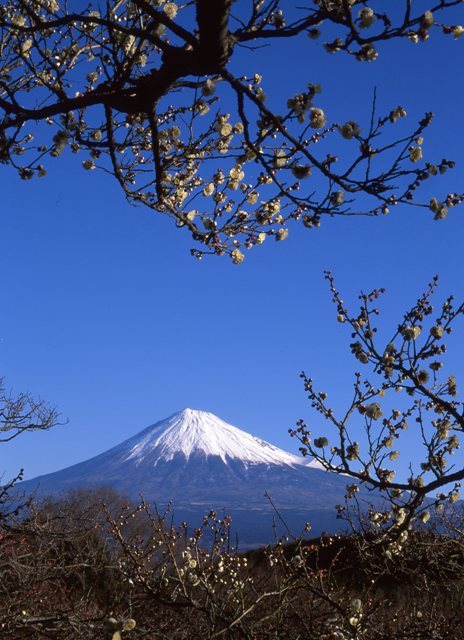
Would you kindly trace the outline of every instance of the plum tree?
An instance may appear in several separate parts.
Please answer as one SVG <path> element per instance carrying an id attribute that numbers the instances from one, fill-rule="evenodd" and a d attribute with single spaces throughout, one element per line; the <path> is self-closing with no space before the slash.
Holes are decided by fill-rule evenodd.
<path id="1" fill-rule="evenodd" d="M 24 392 L 14 395 L 5 389 L 4 382 L 0 377 L 0 443 L 9 442 L 25 432 L 40 430 L 47 430 L 58 424 L 59 416 L 56 408 L 42 400 L 34 398 L 30 393 Z M 15 483 L 23 478 L 23 470 L 21 469 L 15 478 L 0 487 L 0 525 L 8 516 L 8 510 L 5 505 L 9 502 L 11 490 Z M 17 499 L 16 504 L 14 511 L 17 507 Z"/>
<path id="2" fill-rule="evenodd" d="M 312 379 L 303 373 L 302 377 L 313 410 L 328 421 L 324 434 L 313 437 L 311 429 L 303 419 L 289 432 L 300 440 L 302 455 L 311 454 L 326 470 L 347 476 L 346 505 L 338 507 L 343 515 L 362 487 L 384 494 L 386 509 L 370 508 L 368 526 L 378 532 L 384 531 L 394 542 L 392 549 L 397 549 L 398 540 L 405 539 L 414 522 L 427 522 L 431 516 L 430 509 L 443 510 L 445 503 L 454 504 L 459 500 L 461 482 L 464 478 L 464 466 L 456 454 L 460 447 L 460 440 L 464 427 L 463 402 L 459 399 L 456 375 L 444 373 L 444 360 L 447 349 L 446 341 L 454 329 L 454 323 L 464 314 L 464 303 L 457 304 L 451 295 L 435 311 L 433 298 L 439 278 L 434 278 L 425 292 L 408 311 L 386 339 L 383 331 L 379 333 L 378 300 L 385 290 L 379 289 L 360 295 L 360 308 L 355 312 L 350 312 L 336 287 L 331 273 L 327 272 L 338 321 L 351 329 L 350 351 L 362 367 L 372 370 L 371 376 L 356 372 L 352 401 L 339 412 L 328 404 L 327 394 L 316 389 Z M 415 460 L 409 466 L 409 477 L 397 473 L 397 463 L 408 426 L 414 438 Z"/>
<path id="3" fill-rule="evenodd" d="M 400 203 L 429 207 L 437 220 L 445 217 L 450 206 L 461 203 L 463 195 L 455 193 L 423 203 L 416 199 L 416 190 L 422 181 L 453 166 L 452 160 L 444 159 L 437 164 L 422 162 L 422 138 L 433 117 L 428 112 L 407 135 L 396 136 L 389 131 L 407 112 L 397 105 L 380 117 L 373 104 L 372 119 L 364 128 L 352 118 L 340 123 L 330 122 L 320 102 L 321 85 L 303 83 L 299 93 L 285 96 L 282 104 L 268 104 L 259 68 L 255 68 L 249 47 L 281 41 L 297 39 L 303 52 L 325 39 L 320 53 L 344 53 L 361 63 L 376 61 L 376 44 L 405 38 L 420 44 L 436 31 L 458 39 L 464 31 L 462 25 L 442 21 L 455 16 L 459 0 L 441 0 L 425 11 L 410 0 L 397 3 L 351 0 L 316 0 L 303 6 L 278 0 L 198 0 L 181 4 L 159 0 L 110 0 L 106 3 L 48 0 L 7 0 L 0 8 L 0 160 L 14 167 L 25 180 L 46 174 L 48 159 L 60 156 L 67 146 L 84 156 L 81 167 L 89 171 L 99 168 L 114 175 L 128 201 L 171 216 L 178 226 L 188 229 L 196 243 L 192 253 L 200 259 L 205 253 L 228 254 L 236 264 L 244 260 L 243 248 L 251 248 L 271 236 L 280 241 L 286 239 L 290 220 L 311 228 L 318 227 L 325 216 L 377 215 Z M 347 139 L 345 158 L 338 158 L 329 143 L 334 135 Z M 291 65 L 306 65 L 303 56 Z M 247 65 L 241 74 L 232 70 Z M 50 128 L 36 125 L 46 121 Z"/>

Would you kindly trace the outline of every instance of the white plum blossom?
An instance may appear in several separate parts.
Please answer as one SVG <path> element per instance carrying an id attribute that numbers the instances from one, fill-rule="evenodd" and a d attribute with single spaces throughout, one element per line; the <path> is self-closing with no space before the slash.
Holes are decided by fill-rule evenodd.
<path id="1" fill-rule="evenodd" d="M 367 28 L 373 25 L 375 21 L 375 15 L 373 10 L 368 7 L 364 7 L 366 8 L 361 9 L 359 13 L 359 17 L 360 23 L 361 28 Z"/>
<path id="2" fill-rule="evenodd" d="M 13 14 L 11 18 L 11 22 L 14 26 L 18 27 L 22 27 L 26 25 L 26 20 L 24 16 L 22 14 L 16 13 L 17 14 Z"/>
<path id="3" fill-rule="evenodd" d="M 216 90 L 216 86 L 214 82 L 210 79 L 207 79 L 203 85 L 202 88 L 202 95 L 206 96 L 210 96 L 214 94 Z"/>
<path id="4" fill-rule="evenodd" d="M 234 264 L 240 264 L 244 261 L 245 257 L 243 253 L 237 248 L 231 252 L 231 254 L 232 260 Z"/>
<path id="5" fill-rule="evenodd" d="M 319 108 L 311 108 L 310 113 L 310 126 L 315 129 L 323 128 L 326 123 L 326 116 L 323 110 Z"/>
<path id="6" fill-rule="evenodd" d="M 178 12 L 178 7 L 175 3 L 171 2 L 168 2 L 163 6 L 163 10 L 167 17 L 171 19 L 171 20 L 175 18 Z"/>
<path id="7" fill-rule="evenodd" d="M 287 229 L 282 228 L 278 230 L 276 236 L 276 240 L 279 241 L 285 240 L 288 236 L 289 233 Z"/>
<path id="8" fill-rule="evenodd" d="M 242 169 L 242 165 L 238 164 L 230 170 L 229 175 L 232 180 L 236 180 L 240 181 L 243 180 L 245 175 Z"/>
<path id="9" fill-rule="evenodd" d="M 359 135 L 361 130 L 358 123 L 352 120 L 350 120 L 343 124 L 344 125 L 339 126 L 339 130 L 343 138 L 350 140 L 354 137 Z"/>
<path id="10" fill-rule="evenodd" d="M 213 194 L 214 190 L 214 183 L 209 183 L 209 184 L 205 186 L 203 190 L 203 194 L 206 196 L 210 196 Z"/>

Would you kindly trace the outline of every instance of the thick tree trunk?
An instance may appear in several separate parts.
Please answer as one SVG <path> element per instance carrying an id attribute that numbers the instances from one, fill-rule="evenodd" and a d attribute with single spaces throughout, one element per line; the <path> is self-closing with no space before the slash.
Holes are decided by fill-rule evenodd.
<path id="1" fill-rule="evenodd" d="M 200 53 L 200 57 L 205 70 L 204 73 L 215 73 L 220 72 L 230 58 L 232 46 L 229 31 L 229 17 L 232 0 L 197 0 L 196 4 L 197 12 L 197 20 L 199 31 Z"/>

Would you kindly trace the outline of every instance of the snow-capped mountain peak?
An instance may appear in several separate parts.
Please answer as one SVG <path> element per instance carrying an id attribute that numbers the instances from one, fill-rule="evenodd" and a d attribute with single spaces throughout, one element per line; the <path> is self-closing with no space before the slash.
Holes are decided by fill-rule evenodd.
<path id="1" fill-rule="evenodd" d="M 304 464 L 303 459 L 286 452 L 267 442 L 225 422 L 213 414 L 208 412 L 186 408 L 146 429 L 121 445 L 128 451 L 126 459 L 138 463 L 152 461 L 155 467 L 161 461 L 168 462 L 180 455 L 187 459 L 196 454 L 219 457 L 226 465 L 229 459 L 236 459 L 248 464 L 287 465 L 295 466 Z"/>
<path id="2" fill-rule="evenodd" d="M 66 495 L 66 491 L 111 488 L 125 497 L 139 501 L 140 496 L 160 507 L 161 511 L 169 504 L 176 522 L 186 521 L 195 526 L 212 508 L 223 510 L 233 518 L 235 529 L 249 545 L 267 544 L 274 535 L 273 522 L 275 506 L 283 514 L 285 521 L 296 534 L 300 533 L 313 512 L 313 531 L 337 530 L 338 524 L 333 506 L 341 502 L 346 491 L 346 478 L 324 472 L 308 463 L 307 459 L 288 453 L 269 443 L 229 424 L 209 412 L 185 409 L 148 427 L 121 443 L 92 458 L 58 471 L 17 484 L 17 491 L 43 497 Z M 272 496 L 272 504 L 265 498 L 265 494 Z"/>

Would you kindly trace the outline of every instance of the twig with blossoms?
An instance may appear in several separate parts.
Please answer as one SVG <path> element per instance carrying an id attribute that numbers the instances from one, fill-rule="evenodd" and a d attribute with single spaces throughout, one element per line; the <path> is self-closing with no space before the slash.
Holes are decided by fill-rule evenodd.
<path id="1" fill-rule="evenodd" d="M 439 507 L 445 501 L 453 503 L 459 499 L 459 486 L 464 477 L 464 468 L 461 464 L 448 466 L 460 445 L 459 435 L 464 429 L 463 403 L 457 399 L 457 383 L 454 375 L 443 376 L 441 371 L 446 347 L 444 340 L 453 331 L 453 323 L 464 314 L 464 304 L 455 305 L 452 295 L 443 302 L 435 317 L 432 300 L 438 281 L 436 276 L 426 291 L 403 317 L 387 343 L 377 337 L 379 309 L 374 305 L 384 292 L 382 288 L 359 296 L 361 304 L 357 313 L 351 314 L 344 304 L 330 271 L 326 273 L 339 322 L 351 328 L 350 351 L 360 364 L 371 369 L 377 378 L 375 383 L 358 372 L 355 377 L 353 399 L 344 413 L 339 417 L 327 403 L 327 394 L 316 390 L 311 379 L 301 373 L 313 409 L 325 418 L 331 428 L 329 433 L 313 438 L 310 429 L 303 419 L 289 432 L 300 440 L 302 455 L 312 455 L 326 470 L 353 478 L 355 483 L 347 486 L 347 501 L 356 498 L 360 488 L 374 490 L 386 499 L 387 506 L 384 512 L 371 508 L 368 518 L 370 526 L 384 528 L 387 533 L 404 539 L 414 521 L 428 521 L 430 506 Z M 423 455 L 419 465 L 410 465 L 410 476 L 403 480 L 396 480 L 395 462 L 400 454 L 400 442 L 403 432 L 409 427 L 416 430 L 417 450 L 422 449 Z M 399 402 L 401 392 L 410 397 L 409 403 Z M 340 507 L 342 513 L 347 507 Z"/>

